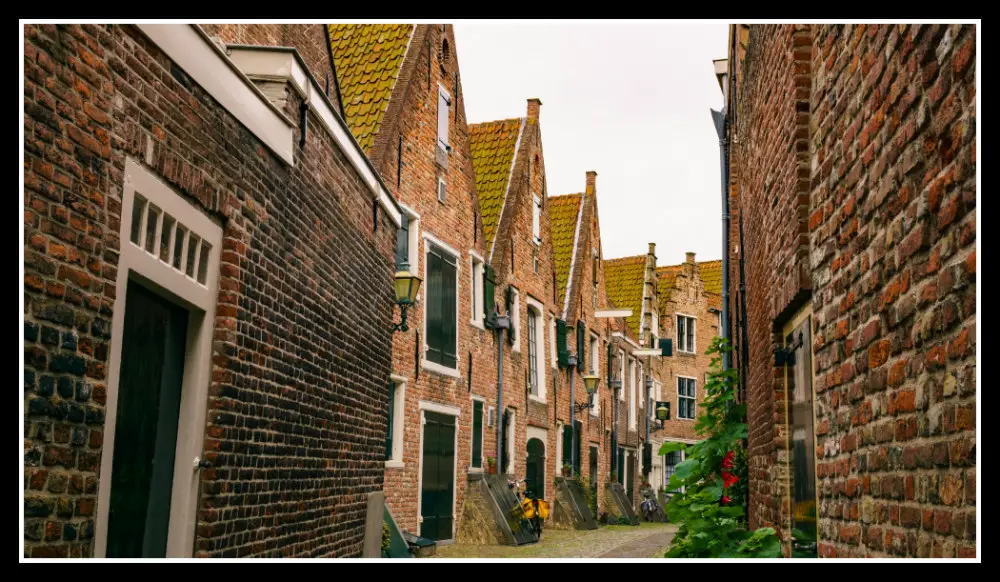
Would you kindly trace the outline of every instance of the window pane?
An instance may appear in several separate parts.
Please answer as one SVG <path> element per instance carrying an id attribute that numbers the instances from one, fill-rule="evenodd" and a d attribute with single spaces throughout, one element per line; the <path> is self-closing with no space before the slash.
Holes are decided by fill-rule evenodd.
<path id="1" fill-rule="evenodd" d="M 200 284 L 205 284 L 207 279 L 207 274 L 211 245 L 203 240 L 202 239 L 200 247 L 200 255 L 197 280 Z"/>
<path id="2" fill-rule="evenodd" d="M 163 221 L 163 225 L 161 233 L 159 251 L 159 256 L 160 260 L 166 263 L 169 263 L 171 246 L 170 248 L 171 237 L 175 224 L 175 220 L 170 216 L 164 213 Z"/>
<path id="3" fill-rule="evenodd" d="M 191 234 L 187 250 L 187 257 L 185 272 L 188 276 L 193 278 L 194 274 L 196 255 L 197 250 L 200 239 L 197 235 Z"/>
<path id="4" fill-rule="evenodd" d="M 130 241 L 136 245 L 140 245 L 140 238 L 142 222 L 146 207 L 146 200 L 138 194 L 135 194 L 133 205 L 130 229 Z"/>
<path id="5" fill-rule="evenodd" d="M 154 253 L 155 251 L 156 237 L 156 231 L 161 213 L 160 209 L 150 203 L 148 211 L 146 224 L 145 241 L 144 247 L 147 252 Z"/>
<path id="6" fill-rule="evenodd" d="M 182 270 L 183 249 L 187 235 L 187 229 L 181 225 L 179 223 L 176 228 L 176 234 L 174 238 L 174 249 L 172 266 L 178 270 Z"/>
<path id="7" fill-rule="evenodd" d="M 482 468 L 482 452 L 483 430 L 483 403 L 479 401 L 474 401 L 473 406 L 473 432 L 472 455 L 472 467 L 477 468 Z"/>

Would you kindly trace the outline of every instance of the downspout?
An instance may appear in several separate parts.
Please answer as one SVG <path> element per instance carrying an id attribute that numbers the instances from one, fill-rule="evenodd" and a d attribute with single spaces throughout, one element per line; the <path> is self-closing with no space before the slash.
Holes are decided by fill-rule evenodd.
<path id="1" fill-rule="evenodd" d="M 509 325 L 509 319 L 504 316 L 496 315 L 494 326 L 496 330 L 498 348 L 497 371 L 497 410 L 495 422 L 496 422 L 496 445 L 497 443 L 496 463 L 498 468 L 497 475 L 501 473 L 501 467 L 503 455 L 503 400 L 502 396 L 503 392 L 503 359 L 504 331 Z"/>
<path id="2" fill-rule="evenodd" d="M 722 316 L 721 336 L 725 340 L 729 340 L 730 336 L 729 323 L 729 230 L 730 220 L 728 198 L 728 184 L 729 180 L 728 161 L 728 141 L 727 136 L 728 116 L 727 107 L 723 106 L 722 112 L 711 110 L 713 121 L 719 138 L 722 208 Z M 727 371 L 731 366 L 731 352 L 723 352 L 722 369 Z"/>

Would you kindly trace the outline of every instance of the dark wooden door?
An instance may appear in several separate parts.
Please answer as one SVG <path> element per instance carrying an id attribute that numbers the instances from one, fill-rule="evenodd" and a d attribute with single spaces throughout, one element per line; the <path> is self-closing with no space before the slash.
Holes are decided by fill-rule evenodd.
<path id="1" fill-rule="evenodd" d="M 135 283 L 130 283 L 126 295 L 126 310 L 122 335 L 122 351 L 118 390 L 106 552 L 106 557 L 165 557 L 169 519 L 174 462 L 188 317 L 188 312 Z"/>
<path id="2" fill-rule="evenodd" d="M 544 499 L 545 495 L 545 445 L 540 439 L 532 438 L 527 443 L 526 475 L 525 479 L 526 483 L 526 493 L 529 493 L 528 497 Z"/>
<path id="3" fill-rule="evenodd" d="M 633 451 L 628 451 L 626 457 L 626 463 L 625 465 L 627 470 L 626 479 L 626 488 L 629 501 L 634 505 L 635 474 L 636 456 Z"/>
<path id="4" fill-rule="evenodd" d="M 422 471 L 421 506 L 422 521 L 419 535 L 434 540 L 452 539 L 454 494 L 454 458 L 455 418 L 448 415 L 425 411 Z"/>

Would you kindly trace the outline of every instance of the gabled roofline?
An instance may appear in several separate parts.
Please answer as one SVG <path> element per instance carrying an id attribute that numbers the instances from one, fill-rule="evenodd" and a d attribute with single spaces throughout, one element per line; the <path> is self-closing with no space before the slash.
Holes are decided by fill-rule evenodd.
<path id="1" fill-rule="evenodd" d="M 580 207 L 577 216 L 573 247 L 573 252 L 571 256 L 571 262 L 567 280 L 567 285 L 565 294 L 562 318 L 565 322 L 567 319 L 571 294 L 575 277 L 577 253 L 579 244 L 580 231 L 586 199 L 586 192 L 580 194 Z"/>
<path id="2" fill-rule="evenodd" d="M 488 263 L 493 264 L 493 256 L 503 221 L 503 216 L 507 200 L 510 192 L 513 175 L 519 153 L 520 145 L 527 117 L 522 117 L 519 124 L 518 135 L 512 157 L 502 204 L 497 221 L 497 225 L 490 248 Z M 489 124 L 494 122 L 485 122 Z"/>

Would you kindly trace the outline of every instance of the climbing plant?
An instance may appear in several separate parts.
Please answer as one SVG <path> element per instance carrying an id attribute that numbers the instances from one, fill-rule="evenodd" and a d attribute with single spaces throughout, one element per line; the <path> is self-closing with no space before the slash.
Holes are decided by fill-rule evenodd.
<path id="1" fill-rule="evenodd" d="M 663 455 L 679 450 L 685 450 L 685 460 L 678 465 L 668 484 L 668 490 L 677 491 L 668 504 L 667 511 L 670 521 L 680 524 L 665 557 L 713 558 L 718 557 L 782 557 L 780 541 L 773 528 L 761 528 L 754 531 L 748 530 L 743 502 L 746 492 L 747 474 L 743 442 L 747 435 L 747 426 L 743 421 L 746 406 L 736 402 L 737 371 L 731 369 L 722 371 L 721 356 L 732 349 L 729 342 L 716 336 L 705 354 L 712 355 L 711 368 L 704 387 L 705 394 L 694 427 L 700 441 L 687 447 L 682 443 L 668 442 L 661 447 L 659 453 Z"/>

